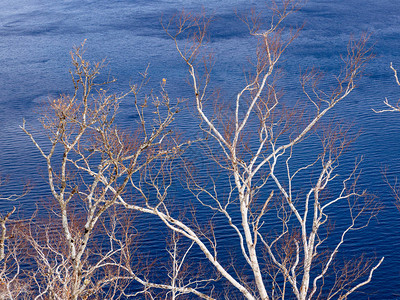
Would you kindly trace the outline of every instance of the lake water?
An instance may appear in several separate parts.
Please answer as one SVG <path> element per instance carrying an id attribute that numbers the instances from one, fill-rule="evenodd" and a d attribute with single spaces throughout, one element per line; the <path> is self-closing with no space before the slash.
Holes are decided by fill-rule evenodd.
<path id="1" fill-rule="evenodd" d="M 36 117 L 43 101 L 49 97 L 71 92 L 72 86 L 68 72 L 70 65 L 69 51 L 87 38 L 88 57 L 93 60 L 107 59 L 113 76 L 119 79 L 115 88 L 123 92 L 150 63 L 151 84 L 158 84 L 162 78 L 167 78 L 171 97 L 189 97 L 191 91 L 184 81 L 187 75 L 185 66 L 179 59 L 172 42 L 163 31 L 160 24 L 161 15 L 167 19 L 183 8 L 188 11 L 199 12 L 203 10 L 215 17 L 210 29 L 209 47 L 213 49 L 216 61 L 213 73 L 213 84 L 221 88 L 224 97 L 228 99 L 241 88 L 242 81 L 242 70 L 248 57 L 252 57 L 254 42 L 248 35 L 246 27 L 236 17 L 235 10 L 241 13 L 252 7 L 263 9 L 258 1 L 237 1 L 208 0 L 204 1 L 100 0 L 95 1 L 1 0 L 0 6 L 0 173 L 10 178 L 9 184 L 1 191 L 4 196 L 13 191 L 21 191 L 23 183 L 29 180 L 35 185 L 33 191 L 18 204 L 22 213 L 27 215 L 35 209 L 35 203 L 42 198 L 47 190 L 43 161 L 36 150 L 19 128 L 24 117 L 31 128 L 39 128 Z M 299 70 L 314 66 L 318 67 L 328 75 L 340 72 L 340 55 L 345 55 L 347 43 L 352 36 L 358 37 L 363 32 L 370 33 L 375 55 L 358 87 L 330 116 L 353 125 L 353 130 L 362 132 L 346 157 L 363 157 L 360 185 L 375 195 L 385 208 L 368 228 L 350 237 L 345 253 L 350 256 L 365 252 L 378 257 L 385 256 L 385 262 L 375 273 L 371 284 L 364 291 L 368 294 L 358 294 L 357 299 L 394 299 L 400 296 L 400 213 L 395 207 L 393 198 L 382 177 L 382 169 L 387 167 L 389 176 L 393 179 L 396 174 L 400 176 L 400 114 L 374 114 L 372 109 L 384 108 L 382 102 L 386 97 L 394 103 L 400 98 L 400 89 L 396 84 L 389 66 L 391 62 L 400 69 L 400 6 L 398 1 L 348 0 L 309 0 L 302 10 L 288 20 L 288 25 L 305 24 L 299 38 L 292 44 L 283 58 L 284 86 L 287 96 L 296 101 L 303 98 L 298 89 Z M 119 123 L 129 124 L 130 109 L 128 105 L 122 107 Z M 182 131 L 195 134 L 196 128 L 188 127 L 183 115 L 180 126 Z M 335 223 L 339 230 L 342 225 L 339 212 Z M 0 203 L 0 209 L 7 209 L 11 203 Z M 355 161 L 350 159 L 344 160 L 349 166 Z"/>

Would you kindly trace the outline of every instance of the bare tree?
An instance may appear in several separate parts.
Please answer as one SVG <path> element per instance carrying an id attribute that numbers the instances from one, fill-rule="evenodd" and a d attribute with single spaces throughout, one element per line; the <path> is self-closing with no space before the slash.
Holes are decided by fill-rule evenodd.
<path id="1" fill-rule="evenodd" d="M 378 110 L 373 109 L 373 111 L 377 113 L 390 112 L 400 112 L 400 100 L 396 101 L 398 102 L 394 104 L 390 103 L 388 99 L 386 97 L 384 103 L 385 104 L 387 108 L 386 109 Z M 398 77 L 397 70 L 398 69 L 394 68 L 392 63 L 390 63 L 390 69 L 393 71 L 396 82 L 397 85 L 400 86 L 400 82 Z"/>
<path id="2" fill-rule="evenodd" d="M 337 78 L 337 87 L 330 92 L 323 91 L 318 86 L 319 73 L 312 71 L 302 76 L 301 83 L 305 97 L 315 110 L 304 123 L 299 121 L 303 116 L 286 109 L 275 84 L 274 74 L 276 66 L 283 52 L 298 34 L 298 30 L 293 30 L 286 39 L 280 26 L 284 19 L 297 10 L 300 5 L 299 1 L 283 1 L 281 7 L 274 3 L 272 20 L 266 30 L 262 29 L 261 17 L 255 13 L 249 18 L 243 18 L 253 36 L 258 40 L 257 57 L 253 72 L 248 74 L 243 88 L 238 91 L 232 113 L 223 114 L 230 106 L 219 110 L 214 114 L 207 104 L 213 101 L 207 89 L 212 78 L 208 67 L 199 72 L 196 61 L 201 54 L 201 48 L 204 43 L 209 22 L 205 17 L 179 16 L 164 25 L 165 30 L 175 43 L 178 52 L 188 67 L 197 111 L 201 120 L 200 129 L 212 138 L 217 144 L 208 147 L 210 157 L 226 176 L 230 189 L 227 196 L 220 195 L 216 181 L 203 185 L 188 172 L 188 187 L 201 204 L 226 217 L 227 225 L 234 229 L 243 258 L 252 273 L 251 281 L 232 274 L 218 260 L 216 241 L 210 241 L 210 247 L 206 246 L 199 236 L 177 221 L 160 216 L 171 229 L 185 233 L 187 237 L 196 242 L 207 257 L 220 273 L 248 299 L 284 298 L 291 290 L 297 299 L 309 299 L 317 297 L 343 299 L 370 281 L 374 271 L 382 263 L 383 257 L 374 265 L 367 268 L 359 268 L 353 273 L 347 271 L 348 266 L 342 270 L 345 278 L 342 282 L 336 281 L 327 297 L 321 290 L 338 251 L 348 233 L 365 227 L 376 212 L 367 198 L 366 192 L 356 190 L 359 161 L 350 175 L 341 179 L 341 188 L 336 196 L 327 196 L 325 192 L 338 175 L 335 171 L 339 164 L 339 158 L 346 146 L 346 137 L 332 131 L 321 138 L 322 152 L 314 161 L 300 164 L 292 162 L 299 144 L 314 133 L 320 120 L 353 90 L 365 64 L 372 57 L 366 45 L 368 37 L 364 36 L 358 41 L 350 41 L 342 72 Z M 329 212 L 332 206 L 343 201 L 348 202 L 350 223 L 333 249 L 324 253 L 325 260 L 317 259 L 327 237 L 321 233 L 329 220 Z M 278 200 L 282 202 L 276 207 L 276 215 L 281 224 L 281 230 L 272 234 L 265 228 L 269 222 L 267 213 Z M 310 171 L 318 174 L 304 195 L 299 194 L 296 179 Z M 263 272 L 264 265 L 273 265 L 275 272 Z M 365 213 L 369 216 L 358 226 L 356 221 Z M 233 222 L 236 215 L 240 215 L 240 221 Z M 321 270 L 311 270 L 316 263 Z M 213 102 L 211 106 L 225 105 Z M 257 136 L 250 139 L 255 131 Z"/>
<path id="3" fill-rule="evenodd" d="M 15 206 L 5 214 L 0 213 L 0 226 L 1 230 L 0 237 L 0 299 L 30 299 L 31 294 L 30 287 L 30 280 L 24 276 L 24 271 L 22 266 L 25 261 L 23 254 L 24 244 L 24 240 L 19 233 L 22 220 L 13 220 L 12 217 L 16 210 Z M 4 196 L 0 195 L 0 201 L 9 202 L 9 201 L 14 202 L 23 197 L 29 192 L 29 185 L 27 185 L 23 193 Z M 2 187 L 8 182 L 5 180 L 0 178 L 0 187 Z"/>
<path id="4" fill-rule="evenodd" d="M 140 93 L 148 81 L 147 69 L 140 84 L 132 86 L 127 94 L 109 94 L 107 87 L 113 80 L 98 81 L 104 62 L 92 64 L 84 59 L 84 45 L 75 48 L 71 55 L 74 69 L 71 73 L 74 89 L 73 96 L 64 95 L 50 101 L 41 121 L 50 143 L 43 146 L 25 123 L 21 127 L 38 149 L 46 162 L 49 186 L 55 203 L 52 221 L 38 226 L 28 226 L 26 238 L 34 249 L 33 256 L 38 267 L 30 276 L 37 284 L 38 293 L 35 299 L 126 298 L 131 297 L 160 298 L 197 297 L 207 299 L 216 299 L 225 284 L 228 298 L 265 299 L 297 298 L 344 299 L 371 281 L 372 276 L 383 260 L 336 263 L 339 250 L 350 233 L 364 228 L 379 210 L 366 192 L 357 188 L 360 160 L 356 160 L 353 171 L 347 176 L 338 176 L 339 159 L 349 144 L 346 129 L 333 123 L 325 128 L 321 124 L 331 110 L 353 91 L 366 63 L 371 57 L 366 35 L 349 43 L 342 71 L 336 78 L 336 87 L 329 92 L 319 87 L 320 74 L 314 69 L 302 75 L 300 82 L 307 109 L 301 112 L 285 103 L 277 86 L 277 65 L 283 53 L 299 33 L 300 29 L 286 31 L 282 25 L 285 19 L 300 8 L 301 3 L 294 0 L 284 0 L 281 4 L 272 3 L 272 19 L 266 23 L 258 13 L 242 18 L 256 42 L 256 59 L 231 105 L 209 92 L 212 60 L 203 50 L 210 20 L 204 16 L 180 15 L 162 24 L 188 69 L 193 93 L 193 104 L 200 119 L 199 131 L 207 137 L 202 141 L 181 140 L 170 130 L 180 105 L 170 100 L 163 80 L 158 94 L 151 92 L 142 98 Z M 164 282 L 149 275 L 151 269 L 136 263 L 134 245 L 137 238 L 134 221 L 121 222 L 119 211 L 131 212 L 161 221 L 173 238 L 167 252 L 172 262 L 165 274 Z M 193 211 L 186 215 L 178 209 L 169 192 L 175 185 L 179 162 L 183 162 L 186 186 L 199 207 L 210 212 L 209 220 L 200 220 Z M 181 157 L 183 150 L 193 144 L 210 160 L 215 171 L 205 179 L 196 175 L 189 158 Z M 131 97 L 139 122 L 130 132 L 119 129 L 115 121 L 120 101 Z M 348 206 L 348 226 L 336 237 L 330 238 L 333 206 L 344 203 Z M 306 139 L 316 143 L 320 153 L 306 162 L 301 156 L 301 146 Z M 214 272 L 198 272 L 189 262 L 200 253 Z M 229 246 L 217 226 L 235 235 Z M 228 262 L 226 252 L 228 246 L 235 248 L 233 260 Z M 216 224 L 214 217 L 224 224 Z M 140 288 L 132 288 L 132 281 Z"/>
<path id="5" fill-rule="evenodd" d="M 152 164 L 167 162 L 177 154 L 180 146 L 168 128 L 179 109 L 177 105 L 171 105 L 167 94 L 162 83 L 160 96 L 150 94 L 139 100 L 139 93 L 148 80 L 146 70 L 140 84 L 132 86 L 127 94 L 107 94 L 107 86 L 115 80 L 96 81 L 105 62 L 92 64 L 84 59 L 85 48 L 83 44 L 71 52 L 72 63 L 74 68 L 71 72 L 74 89 L 73 96 L 63 95 L 56 99 L 51 99 L 48 108 L 40 119 L 50 142 L 47 146 L 39 144 L 34 135 L 25 127 L 25 121 L 21 128 L 28 135 L 47 163 L 48 180 L 55 206 L 50 206 L 55 217 L 40 224 L 31 224 L 26 232 L 26 238 L 34 250 L 33 257 L 38 267 L 30 276 L 37 284 L 38 293 L 36 299 L 116 298 L 129 296 L 125 290 L 128 281 L 135 281 L 144 287 L 141 291 L 130 294 L 134 296 L 140 293 L 149 294 L 149 287 L 160 287 L 174 291 L 186 291 L 187 288 L 178 288 L 174 285 L 159 285 L 149 282 L 144 276 L 146 272 L 136 273 L 134 251 L 130 248 L 135 242 L 135 229 L 131 222 L 122 222 L 115 209 L 115 205 L 127 190 L 127 183 L 136 188 L 135 177 L 142 177 L 143 171 Z M 137 128 L 130 134 L 119 129 L 114 123 L 119 104 L 128 95 L 133 95 L 134 105 L 139 121 Z M 149 105 L 156 116 L 148 125 L 146 111 Z M 103 230 L 96 236 L 95 231 L 101 225 Z M 133 198 L 134 202 L 141 203 L 141 199 Z M 115 211 L 110 217 L 105 213 Z"/>
<path id="6" fill-rule="evenodd" d="M 393 182 L 392 180 L 388 178 L 386 170 L 383 173 L 385 181 L 388 185 L 389 186 L 396 201 L 396 205 L 399 210 L 400 210 L 400 188 L 399 186 L 397 177 L 396 177 Z M 389 102 L 388 98 L 385 98 L 384 102 L 383 102 L 386 107 L 385 109 L 376 110 L 374 109 L 372 110 L 376 113 L 396 112 L 400 112 L 400 99 L 395 103 L 393 103 Z M 397 70 L 393 65 L 394 64 L 390 63 L 390 68 L 393 72 L 394 76 L 397 86 L 399 86 L 400 88 L 400 83 L 398 75 Z"/>

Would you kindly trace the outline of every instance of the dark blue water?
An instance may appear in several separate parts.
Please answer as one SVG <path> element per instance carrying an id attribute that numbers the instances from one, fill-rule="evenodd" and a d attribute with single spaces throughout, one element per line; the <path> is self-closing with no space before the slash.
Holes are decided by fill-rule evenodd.
<path id="1" fill-rule="evenodd" d="M 235 9 L 240 13 L 245 12 L 251 7 L 264 8 L 258 1 L 161 1 L 104 1 L 64 1 L 57 3 L 47 0 L 1 0 L 0 8 L 0 173 L 10 179 L 2 194 L 21 191 L 24 183 L 31 180 L 35 188 L 18 204 L 22 214 L 29 214 L 38 200 L 45 198 L 46 184 L 43 161 L 31 143 L 18 127 L 24 117 L 33 130 L 41 128 L 35 117 L 46 97 L 70 92 L 72 88 L 68 72 L 70 65 L 69 50 L 87 38 L 88 57 L 93 60 L 107 58 L 112 75 L 119 79 L 114 89 L 124 91 L 150 63 L 151 84 L 158 84 L 162 78 L 167 78 L 170 97 L 189 97 L 190 89 L 185 83 L 186 67 L 179 59 L 172 42 L 164 33 L 159 22 L 162 15 L 166 20 L 181 9 L 197 12 L 202 10 L 215 17 L 210 29 L 209 46 L 215 54 L 216 62 L 213 73 L 213 86 L 221 89 L 223 97 L 230 99 L 242 86 L 242 71 L 249 57 L 253 57 L 254 41 L 247 34 L 247 28 L 236 18 Z M 363 157 L 360 185 L 376 196 L 384 208 L 368 228 L 351 236 L 343 251 L 349 258 L 367 252 L 370 257 L 386 257 L 384 263 L 376 272 L 366 294 L 358 294 L 359 299 L 394 299 L 400 296 L 400 214 L 395 207 L 388 186 L 383 182 L 381 170 L 387 166 L 390 178 L 400 174 L 400 114 L 376 114 L 371 110 L 382 108 L 385 97 L 395 103 L 400 97 L 400 88 L 396 86 L 389 66 L 391 62 L 400 69 L 400 5 L 395 1 L 350 0 L 344 1 L 310 0 L 302 10 L 288 20 L 288 25 L 305 25 L 300 36 L 289 48 L 283 59 L 284 88 L 289 101 L 297 102 L 302 99 L 299 87 L 299 70 L 315 66 L 327 74 L 326 86 L 340 70 L 340 56 L 345 55 L 348 41 L 364 32 L 370 32 L 376 58 L 368 65 L 359 86 L 330 116 L 353 126 L 352 131 L 362 133 L 342 162 L 344 171 L 351 169 L 355 157 Z M 190 127 L 189 116 L 180 116 L 179 127 L 186 135 L 196 134 L 196 128 Z M 119 122 L 129 127 L 130 106 L 123 104 Z M 335 221 L 338 230 L 344 226 L 338 211 Z M 0 209 L 10 208 L 10 203 L 0 203 Z M 305 147 L 302 153 L 306 157 L 309 150 Z"/>

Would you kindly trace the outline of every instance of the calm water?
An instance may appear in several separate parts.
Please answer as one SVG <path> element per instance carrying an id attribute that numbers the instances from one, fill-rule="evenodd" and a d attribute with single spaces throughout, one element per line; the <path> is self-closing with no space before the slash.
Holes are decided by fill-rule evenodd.
<path id="1" fill-rule="evenodd" d="M 241 87 L 242 70 L 246 63 L 246 58 L 252 55 L 253 44 L 243 24 L 237 20 L 234 10 L 245 13 L 249 5 L 261 8 L 259 1 L 189 1 L 140 1 L 132 0 L 62 1 L 58 3 L 48 0 L 1 0 L 0 8 L 0 173 L 10 178 L 10 182 L 3 194 L 21 190 L 21 185 L 28 180 L 33 182 L 35 189 L 19 203 L 21 213 L 29 214 L 47 189 L 43 171 L 43 162 L 27 138 L 18 128 L 24 117 L 32 128 L 39 128 L 35 118 L 41 102 L 48 97 L 72 91 L 68 73 L 70 60 L 68 54 L 72 47 L 87 39 L 88 56 L 95 60 L 107 58 L 113 75 L 118 78 L 117 89 L 125 91 L 130 81 L 134 81 L 149 62 L 153 83 L 157 84 L 163 77 L 167 78 L 170 89 L 170 97 L 184 97 L 190 95 L 185 83 L 186 73 L 185 65 L 179 60 L 172 42 L 167 38 L 160 25 L 160 16 L 168 18 L 179 10 L 198 11 L 203 9 L 209 14 L 213 14 L 215 20 L 210 30 L 210 46 L 213 50 L 217 61 L 213 74 L 214 84 L 222 89 L 224 97 L 228 99 Z M 339 56 L 345 54 L 348 40 L 365 32 L 371 33 L 376 57 L 367 67 L 366 73 L 357 90 L 335 109 L 333 116 L 345 123 L 352 123 L 354 132 L 361 131 L 361 135 L 352 147 L 352 152 L 344 158 L 345 169 L 352 166 L 355 157 L 364 156 L 363 173 L 360 184 L 374 194 L 384 206 L 383 210 L 367 229 L 350 237 L 345 253 L 350 256 L 365 252 L 378 257 L 385 256 L 385 263 L 375 272 L 372 284 L 365 290 L 369 295 L 358 295 L 359 299 L 394 299 L 400 296 L 400 213 L 396 210 L 388 188 L 382 180 L 381 169 L 387 166 L 389 176 L 400 175 L 400 114 L 374 114 L 371 108 L 380 108 L 385 97 L 395 102 L 400 96 L 400 89 L 396 86 L 389 65 L 392 61 L 400 70 L 400 6 L 398 1 L 346 0 L 310 0 L 300 12 L 288 20 L 289 25 L 305 23 L 305 28 L 283 58 L 284 77 L 286 96 L 296 101 L 302 98 L 298 88 L 299 69 L 317 66 L 328 75 L 340 72 Z M 119 122 L 127 126 L 131 123 L 129 106 L 123 106 Z M 186 127 L 185 116 L 181 116 L 179 127 L 189 135 L 195 132 L 195 128 Z M 344 226 L 337 212 L 336 227 Z M 10 203 L 0 203 L 1 210 L 9 207 Z"/>

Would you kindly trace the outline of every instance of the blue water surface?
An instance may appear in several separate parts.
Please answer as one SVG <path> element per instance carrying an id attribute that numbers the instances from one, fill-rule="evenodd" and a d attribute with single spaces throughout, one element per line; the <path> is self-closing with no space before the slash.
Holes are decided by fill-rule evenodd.
<path id="1" fill-rule="evenodd" d="M 130 83 L 136 81 L 150 63 L 151 84 L 158 85 L 162 78 L 166 78 L 171 98 L 190 98 L 190 87 L 186 84 L 187 72 L 185 64 L 180 60 L 172 42 L 161 28 L 160 19 L 167 19 L 183 9 L 195 13 L 203 12 L 214 19 L 209 31 L 208 47 L 213 51 L 215 59 L 211 88 L 219 88 L 224 99 L 228 102 L 243 85 L 243 71 L 246 67 L 248 58 L 254 57 L 255 41 L 248 34 L 247 27 L 236 17 L 252 8 L 267 12 L 261 1 L 132 0 L 61 1 L 39 0 L 1 0 L 0 8 L 0 174 L 9 177 L 9 184 L 0 192 L 4 195 L 21 191 L 25 182 L 31 181 L 34 189 L 18 203 L 22 215 L 28 215 L 35 210 L 35 203 L 46 198 L 47 189 L 44 161 L 32 144 L 19 128 L 24 118 L 34 132 L 41 128 L 36 116 L 47 98 L 71 92 L 73 87 L 69 77 L 70 61 L 69 51 L 86 39 L 88 59 L 94 60 L 107 59 L 111 74 L 118 79 L 114 89 L 126 92 Z M 385 97 L 394 103 L 400 98 L 400 92 L 389 66 L 391 62 L 400 69 L 400 6 L 397 1 L 381 0 L 310 0 L 301 10 L 287 20 L 289 26 L 304 26 L 300 35 L 287 50 L 280 65 L 283 72 L 282 87 L 289 102 L 295 103 L 304 99 L 299 86 L 300 71 L 315 66 L 327 75 L 326 86 L 332 81 L 332 75 L 340 73 L 342 56 L 346 54 L 348 41 L 353 37 L 357 38 L 364 32 L 370 34 L 375 57 L 368 65 L 357 89 L 328 116 L 352 125 L 352 132 L 360 132 L 360 136 L 344 159 L 344 170 L 353 168 L 355 157 L 363 158 L 360 186 L 376 196 L 384 208 L 365 230 L 352 235 L 342 253 L 349 258 L 366 252 L 371 257 L 385 257 L 385 261 L 374 275 L 371 284 L 354 298 L 361 299 L 395 299 L 400 296 L 400 213 L 396 208 L 388 186 L 383 181 L 382 170 L 386 168 L 390 179 L 400 175 L 400 115 L 394 113 L 376 114 L 371 110 L 382 108 Z M 193 114 L 178 117 L 178 125 L 181 131 L 193 136 L 197 134 Z M 132 121 L 132 106 L 122 104 L 118 122 L 123 126 L 129 127 Z M 338 210 L 335 221 L 337 230 L 346 226 Z M 301 153 L 305 158 L 312 149 L 305 146 Z M 4 211 L 14 204 L 4 202 L 0 206 Z M 45 142 L 46 137 L 38 135 L 39 141 Z"/>

